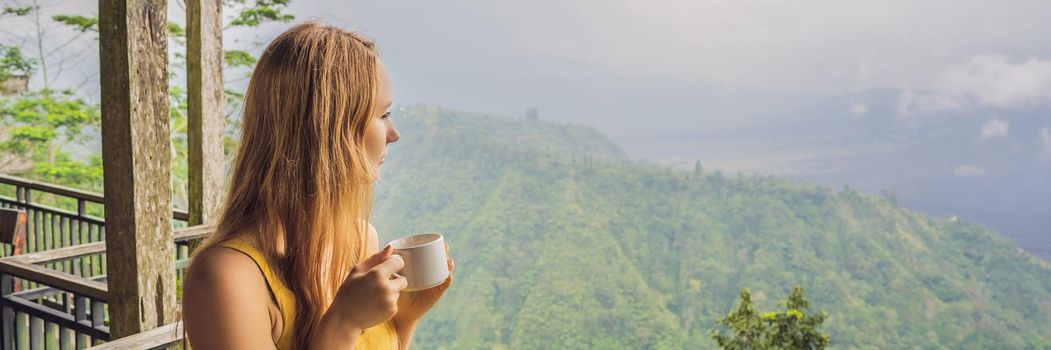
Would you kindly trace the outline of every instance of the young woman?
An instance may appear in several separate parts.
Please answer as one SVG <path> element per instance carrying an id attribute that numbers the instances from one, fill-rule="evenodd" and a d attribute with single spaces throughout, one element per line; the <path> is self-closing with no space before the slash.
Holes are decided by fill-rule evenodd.
<path id="1" fill-rule="evenodd" d="M 387 247 L 379 250 L 377 234 L 369 221 L 373 186 L 387 152 L 387 145 L 400 137 L 390 117 L 391 80 L 371 41 L 352 32 L 313 21 L 294 26 L 270 43 L 257 63 L 244 100 L 243 131 L 232 169 L 226 201 L 214 233 L 198 248 L 184 281 L 182 306 L 186 332 L 192 349 L 407 349 L 419 320 L 451 286 L 452 276 L 438 287 L 413 293 L 403 292 L 407 281 L 397 273 L 405 263 Z"/>

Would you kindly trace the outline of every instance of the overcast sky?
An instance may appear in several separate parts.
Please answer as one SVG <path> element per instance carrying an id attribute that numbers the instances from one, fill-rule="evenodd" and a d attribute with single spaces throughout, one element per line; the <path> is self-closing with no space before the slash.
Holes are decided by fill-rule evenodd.
<path id="1" fill-rule="evenodd" d="M 736 1 L 640 1 L 606 0 L 421 2 L 417 1 L 348 1 L 330 2 L 297 0 L 292 7 L 301 18 L 316 16 L 362 30 L 378 39 L 385 49 L 421 60 L 427 52 L 448 61 L 464 61 L 464 67 L 481 60 L 520 61 L 541 57 L 581 64 L 625 76 L 697 80 L 728 86 L 797 89 L 828 92 L 880 86 L 926 86 L 940 69 L 982 54 L 1003 54 L 1020 59 L 1049 56 L 1051 47 L 1045 40 L 1051 25 L 1051 2 L 1045 1 Z"/>
<path id="2" fill-rule="evenodd" d="M 653 134 L 664 128 L 711 129 L 748 122 L 748 115 L 761 115 L 812 103 L 823 98 L 877 88 L 905 89 L 908 108 L 944 108 L 968 104 L 967 99 L 994 105 L 1045 102 L 1051 98 L 1051 48 L 1046 37 L 1051 31 L 1051 1 L 985 1 L 951 0 L 940 1 L 856 0 L 801 1 L 570 0 L 492 1 L 474 0 L 452 1 L 339 1 L 293 0 L 291 8 L 298 21 L 315 18 L 356 30 L 376 39 L 395 78 L 395 97 L 402 103 L 425 103 L 474 111 L 516 115 L 531 107 L 539 107 L 543 119 L 575 121 L 597 126 L 615 138 L 629 139 L 635 131 Z M 61 76 L 60 84 L 80 84 L 84 77 L 95 78 L 86 85 L 97 85 L 97 45 L 89 41 L 75 45 L 85 58 Z M 228 31 L 225 40 L 232 48 L 253 41 L 266 42 L 290 24 L 271 24 L 251 31 Z M 94 1 L 48 0 L 51 12 L 97 13 Z M 12 43 L 17 35 L 30 33 L 28 22 L 1 18 L 5 43 Z M 171 20 L 182 21 L 178 0 L 170 2 Z M 941 91 L 940 96 L 923 98 L 911 91 Z M 63 42 L 70 33 L 56 30 L 52 42 Z M 655 124 L 639 128 L 640 117 Z"/>
<path id="3" fill-rule="evenodd" d="M 964 98 L 1001 106 L 1049 100 L 1051 93 L 1051 47 L 1046 36 L 1051 30 L 1051 1 L 685 1 L 571 0 L 549 1 L 295 1 L 292 10 L 300 19 L 317 18 L 363 32 L 377 40 L 395 76 L 396 91 L 403 102 L 422 102 L 475 110 L 514 113 L 538 105 L 544 118 L 573 120 L 597 125 L 622 138 L 640 117 L 692 127 L 717 127 L 731 117 L 767 113 L 833 96 L 877 88 L 941 92 L 944 98 L 924 100 L 926 107 L 939 108 L 938 103 L 965 103 Z M 273 26 L 274 33 L 288 26 Z"/>

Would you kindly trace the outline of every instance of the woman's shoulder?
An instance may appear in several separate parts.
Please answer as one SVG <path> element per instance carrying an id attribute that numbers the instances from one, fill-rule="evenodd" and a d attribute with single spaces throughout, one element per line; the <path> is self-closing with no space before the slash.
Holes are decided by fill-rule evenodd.
<path id="1" fill-rule="evenodd" d="M 203 292 L 203 296 L 218 297 L 229 297 L 248 298 L 252 302 L 255 298 L 265 302 L 269 298 L 265 278 L 253 258 L 241 251 L 221 245 L 209 247 L 195 256 L 184 280 L 184 298 L 197 296 L 195 292 Z M 209 303 L 208 299 L 199 301 Z"/>
<path id="2" fill-rule="evenodd" d="M 196 281 L 214 283 L 221 283 L 238 279 L 248 279 L 239 282 L 249 282 L 253 279 L 263 283 L 263 277 L 253 258 L 244 252 L 224 245 L 213 245 L 195 255 L 192 263 L 187 273 L 187 282 Z"/>
<path id="3" fill-rule="evenodd" d="M 253 259 L 241 251 L 219 245 L 209 247 L 196 255 L 183 281 L 183 317 L 186 323 L 187 332 L 191 337 L 191 342 L 209 342 L 212 335 L 223 335 L 251 343 L 258 340 L 249 338 L 270 334 L 272 327 L 270 314 L 268 306 L 271 302 L 265 278 Z"/>

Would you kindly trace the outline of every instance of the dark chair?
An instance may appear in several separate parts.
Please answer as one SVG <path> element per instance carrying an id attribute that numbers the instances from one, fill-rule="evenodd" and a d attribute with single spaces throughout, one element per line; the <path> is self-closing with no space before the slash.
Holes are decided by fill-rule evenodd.
<path id="1" fill-rule="evenodd" d="M 7 208 L 0 208 L 0 242 L 11 244 L 17 247 L 21 246 L 25 239 L 27 220 L 27 213 L 23 210 Z"/>

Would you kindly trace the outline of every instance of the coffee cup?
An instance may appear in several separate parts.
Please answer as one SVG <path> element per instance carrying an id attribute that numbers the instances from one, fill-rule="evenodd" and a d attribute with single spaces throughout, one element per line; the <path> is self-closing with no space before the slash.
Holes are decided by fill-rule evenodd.
<path id="1" fill-rule="evenodd" d="M 406 277 L 408 283 L 407 288 L 403 290 L 409 292 L 423 290 L 437 286 L 446 280 L 450 273 L 448 266 L 444 237 L 437 233 L 423 233 L 397 239 L 389 243 L 393 249 L 393 254 L 400 256 L 404 262 L 404 268 L 398 273 Z"/>

